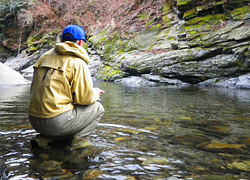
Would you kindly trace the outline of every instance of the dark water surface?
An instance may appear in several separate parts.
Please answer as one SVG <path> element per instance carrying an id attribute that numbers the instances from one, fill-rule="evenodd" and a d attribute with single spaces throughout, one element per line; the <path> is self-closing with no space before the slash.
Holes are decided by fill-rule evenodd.
<path id="1" fill-rule="evenodd" d="M 87 139 L 94 145 L 82 149 L 72 150 L 68 147 L 53 147 L 47 150 L 39 149 L 31 149 L 30 140 L 37 135 L 28 123 L 27 111 L 29 96 L 29 86 L 7 87 L 0 87 L 0 155 L 1 161 L 5 162 L 9 179 L 115 179 L 120 180 L 131 179 L 162 179 L 166 180 L 191 179 L 209 179 L 213 180 L 250 179 L 250 90 L 215 89 L 188 87 L 128 87 L 111 83 L 98 83 L 99 87 L 107 91 L 101 99 L 106 111 L 104 116 L 97 128 Z"/>

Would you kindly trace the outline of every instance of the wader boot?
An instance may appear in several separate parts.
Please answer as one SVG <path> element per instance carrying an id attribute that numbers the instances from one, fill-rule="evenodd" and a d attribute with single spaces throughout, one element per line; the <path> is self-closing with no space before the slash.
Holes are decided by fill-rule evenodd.
<path id="1" fill-rule="evenodd" d="M 57 137 L 47 136 L 42 135 L 38 135 L 32 139 L 31 142 L 31 147 L 34 148 L 38 148 L 47 149 L 51 148 L 50 144 L 54 142 L 58 139 Z"/>

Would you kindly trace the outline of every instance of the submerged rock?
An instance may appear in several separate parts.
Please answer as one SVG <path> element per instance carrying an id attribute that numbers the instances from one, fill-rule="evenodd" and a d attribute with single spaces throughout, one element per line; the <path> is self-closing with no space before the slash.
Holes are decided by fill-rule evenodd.
<path id="1" fill-rule="evenodd" d="M 152 86 L 156 85 L 156 83 L 148 81 L 145 79 L 140 77 L 134 76 L 130 76 L 132 77 L 122 78 L 124 79 L 115 80 L 116 83 L 121 83 L 127 86 L 132 87 L 138 87 L 142 85 L 145 85 Z"/>
<path id="2" fill-rule="evenodd" d="M 61 169 L 62 162 L 60 162 L 51 160 L 49 161 L 44 161 L 41 165 L 40 163 L 39 169 L 45 171 L 50 171 L 57 170 Z"/>
<path id="3" fill-rule="evenodd" d="M 138 160 L 142 162 L 142 165 L 154 164 L 163 165 L 167 165 L 171 163 L 164 157 L 155 157 L 145 156 L 141 156 L 137 158 L 139 159 Z"/>
<path id="4" fill-rule="evenodd" d="M 172 138 L 172 142 L 170 143 L 176 144 L 176 143 L 185 145 L 190 147 L 194 147 L 198 144 L 203 143 L 201 142 L 206 142 L 210 140 L 209 138 L 201 134 L 189 134 L 191 135 L 177 136 L 176 136 Z"/>
<path id="5" fill-rule="evenodd" d="M 242 144 L 232 144 L 222 143 L 215 141 L 210 141 L 212 142 L 207 142 L 199 144 L 197 147 L 197 148 L 208 151 L 213 152 L 225 152 L 229 153 L 238 154 L 245 153 L 246 151 L 246 147 L 247 149 L 246 145 Z"/>
<path id="6" fill-rule="evenodd" d="M 103 174 L 103 172 L 97 169 L 91 169 L 89 170 L 88 170 L 84 173 L 83 178 L 85 180 L 89 180 L 98 178 L 98 176 Z"/>
<path id="7" fill-rule="evenodd" d="M 232 169 L 237 170 L 250 172 L 250 161 L 235 161 L 232 163 L 227 163 L 227 167 L 230 169 Z"/>

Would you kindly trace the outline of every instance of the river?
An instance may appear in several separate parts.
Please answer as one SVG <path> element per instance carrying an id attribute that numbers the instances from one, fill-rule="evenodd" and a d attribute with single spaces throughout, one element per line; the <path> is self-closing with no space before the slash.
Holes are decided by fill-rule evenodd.
<path id="1" fill-rule="evenodd" d="M 30 86 L 0 87 L 0 121 L 1 125 L 0 136 L 0 159 L 6 166 L 8 179 L 113 179 L 122 180 L 129 179 L 178 180 L 182 179 L 217 180 L 249 179 L 250 175 L 250 94 L 250 90 L 185 87 L 159 86 L 149 87 L 145 86 L 137 87 L 130 87 L 115 83 L 97 82 L 98 87 L 107 91 L 100 99 L 105 108 L 105 114 L 97 128 L 87 139 L 93 145 L 82 149 L 73 150 L 66 146 L 56 146 L 49 149 L 32 149 L 29 141 L 37 135 L 28 122 L 27 112 Z"/>

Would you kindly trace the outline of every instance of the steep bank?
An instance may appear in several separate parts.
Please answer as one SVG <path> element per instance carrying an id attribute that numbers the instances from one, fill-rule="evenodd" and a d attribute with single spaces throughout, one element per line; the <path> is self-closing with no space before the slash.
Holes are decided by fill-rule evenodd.
<path id="1" fill-rule="evenodd" d="M 121 81 L 121 79 L 131 76 L 139 76 L 143 80 L 147 80 L 158 83 L 180 85 L 184 83 L 206 86 L 234 87 L 243 88 L 250 88 L 250 67 L 249 63 L 250 59 L 250 0 L 210 0 L 205 2 L 197 0 L 174 0 L 165 2 L 167 3 L 162 7 L 162 14 L 151 12 L 150 16 L 146 14 L 141 13 L 132 20 L 123 20 L 124 24 L 127 24 L 126 30 L 122 31 L 115 28 L 105 28 L 102 32 L 96 31 L 91 34 L 90 42 L 94 45 L 94 49 L 89 47 L 90 56 L 94 60 L 90 65 L 92 75 L 99 80 L 114 81 Z M 56 37 L 56 31 L 47 34 L 39 39 L 30 37 L 27 42 L 30 46 L 21 54 L 14 58 L 9 59 L 5 64 L 20 72 L 26 73 L 33 69 L 28 66 L 31 66 L 36 60 L 50 46 L 44 46 L 50 37 Z M 142 9 L 145 4 L 143 0 L 141 4 L 135 3 L 129 9 Z M 144 22 L 138 29 L 137 21 Z M 152 16 L 152 14 L 157 14 L 157 16 Z M 43 48 L 38 48 L 39 44 Z M 31 50 L 36 53 L 30 53 Z"/>
<path id="2" fill-rule="evenodd" d="M 165 19 L 164 23 L 159 25 L 144 32 L 134 34 L 134 38 L 127 40 L 120 37 L 118 33 L 110 32 L 106 30 L 101 33 L 94 35 L 90 40 L 94 45 L 99 53 L 105 57 L 104 63 L 96 78 L 112 81 L 116 80 L 122 77 L 133 76 L 141 76 L 151 81 L 159 82 L 167 84 L 180 84 L 180 81 L 192 84 L 219 86 L 227 87 L 232 86 L 250 88 L 250 9 L 249 0 L 240 1 L 236 0 L 226 1 L 210 1 L 205 4 L 199 4 L 201 1 L 191 0 L 178 0 L 173 2 L 173 10 L 168 10 L 161 17 Z M 245 83 L 242 83 L 243 78 Z"/>

